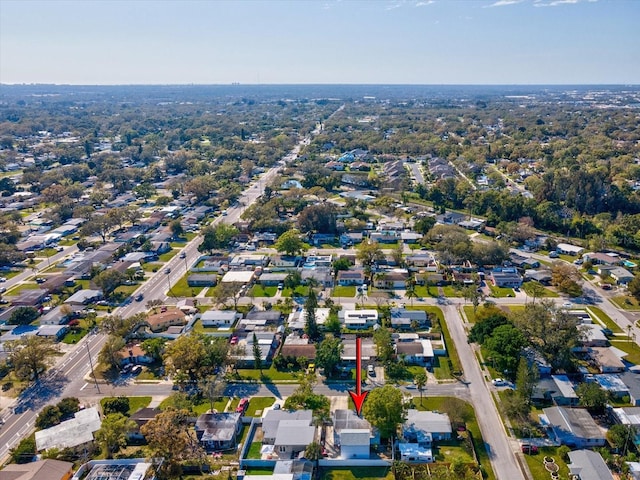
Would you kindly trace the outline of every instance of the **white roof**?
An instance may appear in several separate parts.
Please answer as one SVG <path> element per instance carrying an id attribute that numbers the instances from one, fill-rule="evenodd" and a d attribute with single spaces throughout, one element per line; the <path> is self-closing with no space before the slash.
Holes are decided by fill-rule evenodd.
<path id="1" fill-rule="evenodd" d="M 254 273 L 253 271 L 228 271 L 222 279 L 222 283 L 241 283 L 245 284 L 250 282 L 253 279 Z"/>
<path id="2" fill-rule="evenodd" d="M 98 412 L 96 408 L 92 407 L 76 413 L 74 418 L 63 422 L 55 426 L 39 431 L 35 432 L 36 447 L 37 451 L 46 450 L 52 448 L 56 448 L 60 449 L 74 447 L 94 440 L 93 433 L 101 428 L 101 420 Z"/>
<path id="3" fill-rule="evenodd" d="M 584 248 L 570 244 L 564 243 L 560 243 L 557 245 L 557 249 L 568 252 L 580 253 L 580 252 L 584 251 Z"/>
<path id="4" fill-rule="evenodd" d="M 341 446 L 368 446 L 370 443 L 371 432 L 366 429 L 343 429 L 340 433 L 340 442 Z"/>
<path id="5" fill-rule="evenodd" d="M 577 398 L 577 395 L 569 379 L 566 375 L 552 375 L 552 378 L 558 388 L 560 392 L 564 398 Z"/>

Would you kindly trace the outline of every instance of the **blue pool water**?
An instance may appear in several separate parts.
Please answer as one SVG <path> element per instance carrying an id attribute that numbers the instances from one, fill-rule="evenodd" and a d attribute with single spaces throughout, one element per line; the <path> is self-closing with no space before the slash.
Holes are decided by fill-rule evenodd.
<path id="1" fill-rule="evenodd" d="M 623 263 L 623 264 L 625 267 L 634 268 L 638 265 L 637 264 L 628 260 L 624 260 Z"/>

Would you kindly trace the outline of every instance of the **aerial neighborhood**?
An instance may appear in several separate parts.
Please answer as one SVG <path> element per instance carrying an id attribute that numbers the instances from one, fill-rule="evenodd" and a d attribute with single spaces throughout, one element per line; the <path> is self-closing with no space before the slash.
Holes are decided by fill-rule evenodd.
<path id="1" fill-rule="evenodd" d="M 261 480 L 364 479 L 640 479 L 640 273 L 640 128 L 628 105 L 640 102 L 638 88 L 576 89 L 523 87 L 519 95 L 469 89 L 435 91 L 413 87 L 276 87 L 244 91 L 239 85 L 189 88 L 13 85 L 0 93 L 0 480 L 145 480 L 171 478 Z M 367 392 L 360 409 L 347 392 Z"/>

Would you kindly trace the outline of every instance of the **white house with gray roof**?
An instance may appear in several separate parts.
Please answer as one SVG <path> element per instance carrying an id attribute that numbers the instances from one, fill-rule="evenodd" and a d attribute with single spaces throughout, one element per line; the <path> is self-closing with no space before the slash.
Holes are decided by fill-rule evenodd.
<path id="1" fill-rule="evenodd" d="M 569 470 L 572 475 L 577 475 L 577 480 L 614 480 L 613 476 L 602 457 L 600 453 L 589 450 L 576 450 L 568 453 L 570 461 L 568 465 Z"/>
<path id="2" fill-rule="evenodd" d="M 547 430 L 549 437 L 561 444 L 576 448 L 592 448 L 600 446 L 604 446 L 606 440 L 604 432 L 596 423 L 586 409 L 558 407 L 543 408 L 543 414 L 540 415 L 540 420 L 542 424 Z"/>

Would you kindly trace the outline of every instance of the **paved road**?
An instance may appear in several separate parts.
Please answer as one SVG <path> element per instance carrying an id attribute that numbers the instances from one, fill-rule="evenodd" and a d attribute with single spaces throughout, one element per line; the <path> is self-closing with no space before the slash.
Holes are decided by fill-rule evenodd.
<path id="1" fill-rule="evenodd" d="M 64 247 L 63 252 L 58 252 L 44 260 L 25 269 L 17 275 L 6 280 L 7 281 L 0 284 L 0 287 L 4 287 L 8 290 L 14 286 L 24 281 L 26 281 L 40 272 L 48 268 L 55 263 L 78 252 L 78 247 L 74 245 L 72 246 Z M 0 272 L 0 276 L 4 275 Z"/>
<path id="2" fill-rule="evenodd" d="M 524 480 L 525 478 L 517 463 L 514 455 L 516 448 L 508 438 L 495 404 L 491 396 L 490 387 L 483 375 L 474 353 L 468 342 L 462 319 L 455 304 L 441 306 L 450 334 L 455 345 L 462 364 L 465 380 L 468 384 L 470 395 L 472 399 L 479 425 L 491 462 L 496 477 L 501 480 Z"/>

